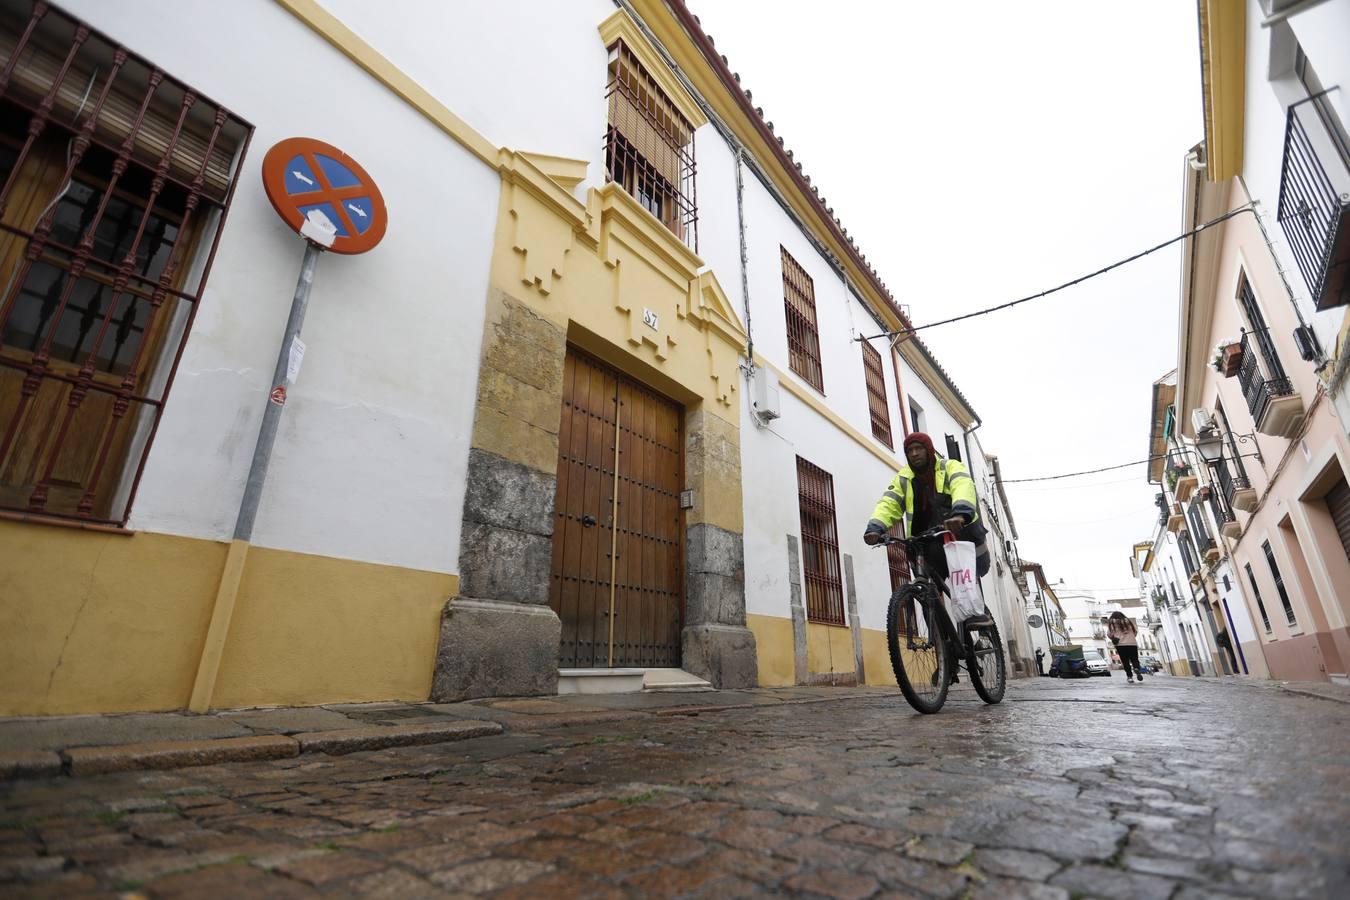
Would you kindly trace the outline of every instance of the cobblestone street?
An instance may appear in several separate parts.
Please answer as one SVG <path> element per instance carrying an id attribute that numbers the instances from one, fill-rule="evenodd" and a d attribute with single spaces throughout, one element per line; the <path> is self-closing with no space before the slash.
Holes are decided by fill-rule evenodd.
<path id="1" fill-rule="evenodd" d="M 1275 686 L 1161 677 L 1128 687 L 1118 672 L 1111 680 L 1014 682 L 1004 705 L 988 708 L 961 690 L 940 715 L 919 717 L 894 692 L 678 715 L 641 715 L 562 728 L 552 726 L 437 746 L 105 776 L 18 781 L 1 786 L 0 892 L 13 896 L 75 896 L 119 892 L 131 896 L 738 896 L 772 892 L 843 898 L 896 896 L 1069 898 L 1344 897 L 1350 889 L 1350 705 L 1288 693 Z M 686 708 L 708 695 L 671 696 Z"/>

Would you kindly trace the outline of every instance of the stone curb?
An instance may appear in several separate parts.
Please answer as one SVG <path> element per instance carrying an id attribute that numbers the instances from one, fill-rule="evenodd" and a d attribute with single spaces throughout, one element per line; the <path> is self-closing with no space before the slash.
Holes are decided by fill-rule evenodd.
<path id="1" fill-rule="evenodd" d="M 152 742 L 66 749 L 58 753 L 51 751 L 0 753 L 0 781 L 61 775 L 80 776 L 152 769 L 170 769 L 224 763 L 292 758 L 304 753 L 323 753 L 335 755 L 394 747 L 448 742 L 503 733 L 503 725 L 493 722 L 458 720 L 450 722 L 424 723 L 393 726 L 377 726 L 298 734 L 293 736 L 263 735 L 204 740 Z"/>
<path id="2" fill-rule="evenodd" d="M 290 758 L 299 754 L 299 745 L 292 739 L 280 736 L 253 736 L 246 737 L 191 741 L 170 741 L 69 749 L 61 752 L 69 774 L 77 776 L 146 769 L 168 769 L 228 762 Z"/>
<path id="3" fill-rule="evenodd" d="M 1328 701 L 1343 704 L 1350 704 L 1350 698 L 1339 697 L 1311 690 L 1296 688 L 1280 685 L 1280 690 L 1284 692 Z"/>
<path id="4" fill-rule="evenodd" d="M 500 734 L 504 730 L 501 724 L 495 722 L 458 720 L 445 723 L 428 723 L 397 726 L 374 726 L 359 728 L 294 734 L 291 739 L 297 742 L 301 753 L 320 752 L 335 755 L 394 747 L 439 743 Z"/>
<path id="5" fill-rule="evenodd" d="M 694 716 L 704 713 L 720 712 L 725 710 L 772 709 L 789 705 L 804 705 L 862 699 L 871 699 L 871 695 L 855 694 L 842 697 L 816 698 L 801 698 L 784 700 L 774 703 L 748 703 L 721 705 L 710 705 L 675 707 L 669 707 L 653 711 L 649 714 L 659 716 Z"/>
<path id="6" fill-rule="evenodd" d="M 32 751 L 28 752 L 0 752 L 0 781 L 22 778 L 61 775 L 63 763 L 59 755 L 52 751 Z"/>

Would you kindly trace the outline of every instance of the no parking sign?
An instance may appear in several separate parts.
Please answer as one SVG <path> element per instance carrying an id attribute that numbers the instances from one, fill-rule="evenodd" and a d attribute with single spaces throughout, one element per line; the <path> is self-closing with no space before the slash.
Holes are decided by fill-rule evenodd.
<path id="1" fill-rule="evenodd" d="M 265 191 L 275 210 L 292 229 L 338 253 L 357 254 L 371 249 L 383 238 L 387 225 L 387 213 L 382 196 L 374 181 L 356 161 L 332 145 L 312 138 L 294 137 L 283 140 L 272 147 L 263 159 L 262 172 Z M 305 225 L 321 216 L 335 231 L 329 244 Z"/>

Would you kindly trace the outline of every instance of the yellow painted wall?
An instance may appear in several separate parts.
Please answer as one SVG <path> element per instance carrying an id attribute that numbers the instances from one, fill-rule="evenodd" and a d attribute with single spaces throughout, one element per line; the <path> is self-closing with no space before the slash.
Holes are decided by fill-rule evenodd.
<path id="1" fill-rule="evenodd" d="M 794 640 L 792 622 L 789 618 L 747 614 L 747 625 L 755 636 L 758 665 L 759 686 L 792 686 L 795 682 L 794 659 Z"/>
<path id="2" fill-rule="evenodd" d="M 253 547 L 249 553 L 211 705 L 219 709 L 255 705 L 307 705 L 327 702 L 399 699 L 424 700 L 429 696 L 441 611 L 447 599 L 457 593 L 458 577 L 452 575 Z"/>
<path id="3" fill-rule="evenodd" d="M 226 544 L 153 534 L 120 535 L 0 521 L 0 715 L 49 715 L 181 708 L 187 704 L 225 555 Z"/>
<path id="4" fill-rule="evenodd" d="M 793 628 L 790 618 L 749 614 L 746 623 L 755 636 L 758 658 L 760 687 L 789 686 L 795 684 Z M 854 673 L 854 660 L 851 630 L 847 628 L 808 623 L 808 672 L 818 674 L 833 672 Z M 861 633 L 863 646 L 866 684 L 894 687 L 895 682 L 890 663 L 884 631 L 863 629 Z"/>
<path id="5" fill-rule="evenodd" d="M 0 715 L 47 715 L 182 709 L 189 701 L 228 545 L 220 542 L 149 533 L 123 535 L 0 521 Z M 458 588 L 456 576 L 253 547 L 249 553 L 212 703 L 217 708 L 263 705 L 310 704 L 340 700 L 425 699 L 429 694 L 441 607 Z"/>
<path id="6" fill-rule="evenodd" d="M 866 683 L 870 685 L 895 686 L 896 682 L 892 668 L 885 633 L 878 630 L 862 629 L 862 637 Z"/>
<path id="7" fill-rule="evenodd" d="M 808 672 L 812 674 L 825 673 L 852 673 L 856 671 L 851 629 L 847 627 L 826 625 L 808 622 L 807 629 Z"/>

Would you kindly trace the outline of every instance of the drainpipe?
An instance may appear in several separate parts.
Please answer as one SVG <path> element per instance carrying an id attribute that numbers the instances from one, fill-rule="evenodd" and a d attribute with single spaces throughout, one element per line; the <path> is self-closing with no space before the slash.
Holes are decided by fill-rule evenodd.
<path id="1" fill-rule="evenodd" d="M 744 149 L 737 143 L 736 148 L 736 190 L 740 269 L 746 334 L 747 338 L 746 349 L 747 365 L 752 372 L 754 363 L 753 340 L 751 326 L 751 309 L 748 282 L 748 257 L 743 197 L 743 166 Z"/>

